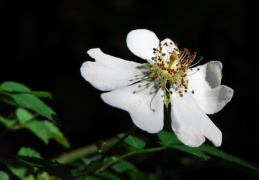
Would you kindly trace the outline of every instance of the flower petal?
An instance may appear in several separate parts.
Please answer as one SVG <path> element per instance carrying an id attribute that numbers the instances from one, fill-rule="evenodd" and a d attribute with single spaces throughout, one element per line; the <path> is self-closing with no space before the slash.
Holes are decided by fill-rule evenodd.
<path id="1" fill-rule="evenodd" d="M 91 49 L 87 52 L 90 56 L 96 60 L 95 62 L 88 61 L 82 64 L 81 69 L 81 75 L 88 81 L 96 88 L 104 91 L 108 91 L 120 88 L 125 87 L 133 83 L 141 80 L 144 75 L 144 73 L 148 71 L 147 67 L 141 64 L 130 61 L 128 61 L 108 55 L 103 53 L 99 48 L 94 48 L 96 49 Z"/>
<path id="2" fill-rule="evenodd" d="M 222 66 L 221 62 L 217 61 L 211 61 L 201 66 L 197 66 L 195 69 L 194 67 L 192 72 L 191 70 L 188 75 L 190 76 L 187 77 L 196 83 L 191 86 L 195 86 L 193 88 L 197 87 L 199 88 L 205 86 L 209 86 L 212 88 L 214 88 L 221 84 L 222 74 Z M 192 74 L 194 74 L 195 75 L 190 75 Z M 199 69 L 199 71 L 196 70 Z"/>
<path id="3" fill-rule="evenodd" d="M 128 87 L 116 90 L 111 92 L 101 94 L 102 99 L 108 104 L 115 107 L 125 110 L 129 112 L 134 123 L 137 126 L 141 129 L 149 132 L 150 133 L 155 133 L 159 131 L 163 128 L 163 112 L 164 114 L 163 107 L 163 91 L 155 86 L 153 82 L 143 81 L 144 82 L 137 83 Z"/>
<path id="4" fill-rule="evenodd" d="M 128 33 L 126 41 L 127 43 L 127 45 L 131 52 L 137 56 L 148 61 L 148 62 L 152 63 L 151 58 L 152 57 L 154 56 L 153 52 L 153 48 L 157 48 L 159 43 L 159 40 L 155 34 L 151 31 L 144 29 L 136 29 L 138 30 L 134 30 Z"/>
<path id="5" fill-rule="evenodd" d="M 178 93 L 171 89 L 173 92 L 171 96 L 171 118 L 172 128 L 175 133 L 179 139 L 186 145 L 193 147 L 197 147 L 201 145 L 205 141 L 205 137 L 209 139 L 215 146 L 220 146 L 222 141 L 222 133 L 202 110 L 199 106 L 195 101 L 190 93 L 184 93 L 182 98 Z"/>
<path id="6" fill-rule="evenodd" d="M 202 66 L 199 66 L 195 68 L 190 72 L 188 77 L 189 81 L 189 85 L 190 91 L 194 91 L 193 97 L 203 111 L 208 114 L 212 114 L 217 112 L 221 110 L 231 99 L 233 95 L 233 90 L 230 88 L 226 86 L 220 85 L 221 77 L 222 77 L 221 73 L 222 65 L 220 62 L 212 61 Z M 200 69 L 199 71 L 196 69 Z"/>
<path id="7" fill-rule="evenodd" d="M 164 50 L 163 53 L 168 53 L 169 51 L 173 51 L 172 50 L 177 48 L 177 47 L 173 41 L 171 39 L 167 38 L 162 41 L 161 42 L 162 47 L 166 42 L 169 46 L 168 45 L 168 49 L 164 48 L 162 49 Z"/>

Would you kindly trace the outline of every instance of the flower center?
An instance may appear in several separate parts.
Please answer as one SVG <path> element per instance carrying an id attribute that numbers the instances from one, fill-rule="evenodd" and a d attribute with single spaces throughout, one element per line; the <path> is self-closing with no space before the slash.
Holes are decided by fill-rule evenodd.
<path id="1" fill-rule="evenodd" d="M 175 43 L 171 42 L 166 42 L 162 44 L 160 43 L 157 48 L 153 48 L 153 52 L 155 56 L 152 59 L 154 63 L 149 65 L 149 70 L 147 73 L 148 77 L 157 82 L 160 88 L 165 89 L 169 93 L 173 93 L 168 89 L 172 88 L 179 93 L 180 97 L 182 97 L 184 92 L 188 92 L 188 81 L 187 74 L 194 69 L 190 68 L 197 64 L 202 58 L 196 63 L 192 65 L 192 63 L 195 59 L 197 52 L 194 52 L 192 55 L 186 47 L 183 51 L 180 51 Z M 190 91 L 193 93 L 195 91 Z"/>

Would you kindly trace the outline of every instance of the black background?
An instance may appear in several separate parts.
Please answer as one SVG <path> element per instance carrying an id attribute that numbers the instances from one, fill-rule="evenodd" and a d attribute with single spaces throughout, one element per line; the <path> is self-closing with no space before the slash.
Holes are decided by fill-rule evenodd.
<path id="1" fill-rule="evenodd" d="M 169 38 L 178 43 L 180 49 L 186 47 L 191 51 L 196 51 L 204 57 L 205 61 L 218 60 L 223 63 L 223 78 L 222 83 L 234 89 L 234 96 L 231 102 L 220 112 L 210 117 L 223 133 L 223 143 L 220 149 L 233 154 L 247 161 L 257 163 L 259 159 L 257 147 L 259 134 L 258 129 L 258 76 L 257 31 L 255 27 L 257 23 L 255 7 L 250 1 L 220 0 L 183 1 L 175 0 L 156 1 L 122 0 L 103 1 L 85 0 L 71 1 L 0 1 L 1 46 L 0 82 L 8 80 L 16 81 L 25 84 L 34 90 L 43 90 L 51 92 L 54 98 L 47 102 L 57 113 L 63 123 L 62 131 L 71 143 L 73 149 L 96 141 L 102 138 L 108 138 L 120 132 L 124 132 L 131 127 L 132 122 L 127 112 L 113 108 L 103 103 L 100 97 L 101 92 L 95 89 L 81 77 L 79 69 L 83 62 L 91 59 L 85 52 L 91 48 L 99 47 L 106 53 L 118 57 L 139 62 L 144 62 L 131 53 L 126 46 L 126 36 L 129 31 L 140 28 L 145 28 L 155 32 L 160 39 Z M 48 157 L 52 157 L 66 150 L 53 141 L 48 148 L 28 133 L 22 131 L 10 136 L 8 140 L 1 145 L 1 153 L 4 155 L 16 152 L 17 145 L 29 145 L 33 142 L 35 148 Z M 203 172 L 202 168 L 196 175 L 202 177 Z M 24 141 L 25 137 L 30 137 L 30 141 Z M 1 114 L 5 113 L 0 109 Z"/>

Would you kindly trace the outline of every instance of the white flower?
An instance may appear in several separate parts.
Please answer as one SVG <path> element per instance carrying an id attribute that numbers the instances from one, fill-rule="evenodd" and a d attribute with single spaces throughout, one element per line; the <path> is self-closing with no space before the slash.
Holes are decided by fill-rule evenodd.
<path id="1" fill-rule="evenodd" d="M 127 45 L 131 52 L 147 61 L 149 63 L 142 64 L 117 58 L 103 53 L 100 49 L 89 49 L 88 54 L 95 59 L 95 62 L 86 61 L 81 68 L 81 73 L 83 77 L 95 87 L 103 91 L 112 91 L 101 94 L 101 98 L 109 105 L 128 111 L 135 125 L 141 129 L 151 133 L 159 132 L 163 128 L 164 108 L 164 104 L 167 106 L 170 101 L 171 105 L 171 125 L 173 130 L 179 139 L 186 145 L 193 147 L 199 146 L 205 141 L 205 137 L 209 139 L 215 146 L 220 146 L 222 141 L 222 133 L 209 118 L 206 114 L 212 114 L 221 110 L 231 99 L 233 95 L 233 90 L 226 86 L 220 85 L 222 76 L 221 72 L 222 68 L 222 64 L 217 61 L 211 61 L 201 66 L 192 67 L 198 63 L 193 63 L 196 53 L 192 54 L 186 49 L 180 51 L 175 43 L 169 39 L 165 39 L 161 43 L 153 32 L 143 29 L 131 31 L 127 37 Z"/>

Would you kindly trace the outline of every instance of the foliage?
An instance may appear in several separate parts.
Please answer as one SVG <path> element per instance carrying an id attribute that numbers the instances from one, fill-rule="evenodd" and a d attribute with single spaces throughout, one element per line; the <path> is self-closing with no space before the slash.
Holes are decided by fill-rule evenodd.
<path id="1" fill-rule="evenodd" d="M 253 173 L 257 178 L 259 173 L 259 168 L 249 163 L 210 145 L 204 144 L 197 148 L 193 148 L 183 145 L 173 132 L 162 131 L 151 137 L 152 141 L 148 140 L 150 136 L 146 137 L 141 134 L 137 136 L 132 134 L 136 130 L 135 126 L 126 133 L 121 133 L 111 139 L 98 141 L 96 145 L 90 145 L 64 153 L 53 159 L 44 158 L 41 153 L 30 147 L 21 147 L 13 158 L 6 158 L 1 162 L 6 168 L 0 172 L 0 179 L 7 180 L 13 179 L 36 180 L 49 180 L 59 179 L 68 180 L 97 180 L 106 179 L 110 180 L 133 179 L 141 179 L 139 180 L 169 178 L 166 173 L 162 173 L 158 170 L 153 170 L 158 167 L 153 167 L 149 172 L 137 165 L 152 162 L 153 154 L 159 154 L 161 162 L 165 160 L 171 162 L 172 160 L 166 155 L 170 152 L 171 158 L 178 162 L 179 167 L 196 166 L 203 164 L 216 163 L 218 166 L 226 164 L 225 162 L 229 162 L 229 167 L 236 168 L 243 167 Z M 6 134 L 23 129 L 28 131 L 48 146 L 50 141 L 53 140 L 65 148 L 70 148 L 70 144 L 63 134 L 60 129 L 61 123 L 57 118 L 55 111 L 46 104 L 42 99 L 51 99 L 53 95 L 44 91 L 33 91 L 25 85 L 15 82 L 8 81 L 0 84 L 0 100 L 8 106 L 12 107 L 13 111 L 6 115 L 0 115 L 0 124 L 6 130 L 0 133 L 3 140 Z M 178 177 L 174 171 L 170 171 L 170 177 Z M 181 153 L 181 156 L 172 156 Z M 175 165 L 174 169 L 178 169 Z M 157 162 L 153 162 L 153 165 Z"/>

